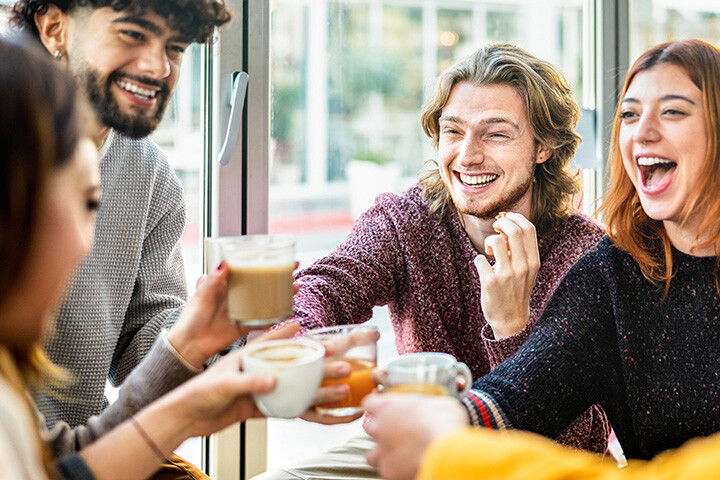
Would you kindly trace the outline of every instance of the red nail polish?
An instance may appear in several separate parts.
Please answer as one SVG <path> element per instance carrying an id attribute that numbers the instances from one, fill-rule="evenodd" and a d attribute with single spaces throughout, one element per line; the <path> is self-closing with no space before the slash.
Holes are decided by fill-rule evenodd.
<path id="1" fill-rule="evenodd" d="M 218 265 L 217 270 L 222 270 L 222 269 L 226 263 L 225 260 L 222 260 L 220 264 Z"/>

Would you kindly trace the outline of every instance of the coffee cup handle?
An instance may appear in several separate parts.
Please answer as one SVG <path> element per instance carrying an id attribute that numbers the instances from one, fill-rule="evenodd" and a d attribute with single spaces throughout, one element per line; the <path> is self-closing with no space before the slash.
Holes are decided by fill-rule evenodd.
<path id="1" fill-rule="evenodd" d="M 472 386 L 473 381 L 472 374 L 468 366 L 462 362 L 457 362 L 455 366 L 458 372 L 458 376 L 462 376 L 465 381 L 465 385 L 462 391 L 458 391 L 456 397 L 460 398 L 464 397 L 470 390 Z"/>

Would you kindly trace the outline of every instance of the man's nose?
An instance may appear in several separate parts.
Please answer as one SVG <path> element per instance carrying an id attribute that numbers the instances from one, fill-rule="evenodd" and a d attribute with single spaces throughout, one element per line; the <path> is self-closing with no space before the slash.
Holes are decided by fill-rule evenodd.
<path id="1" fill-rule="evenodd" d="M 164 45 L 148 45 L 143 51 L 138 62 L 138 67 L 141 72 L 155 79 L 159 79 L 166 78 L 170 73 L 170 63 Z"/>
<path id="2" fill-rule="evenodd" d="M 464 139 L 463 144 L 458 156 L 457 160 L 459 164 L 464 165 L 482 163 L 485 157 L 485 153 L 479 140 L 470 136 L 468 136 Z"/>

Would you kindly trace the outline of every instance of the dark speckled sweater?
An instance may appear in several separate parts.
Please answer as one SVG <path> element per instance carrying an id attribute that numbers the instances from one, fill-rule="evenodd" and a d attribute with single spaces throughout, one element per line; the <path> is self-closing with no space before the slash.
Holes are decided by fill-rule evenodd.
<path id="1" fill-rule="evenodd" d="M 496 413 L 513 426 L 530 430 L 553 437 L 591 404 L 600 404 L 607 413 L 626 455 L 635 458 L 649 458 L 663 450 L 677 447 L 690 438 L 720 431 L 720 301 L 715 284 L 715 257 L 698 258 L 673 250 L 673 262 L 676 270 L 667 298 L 662 299 L 662 290 L 644 279 L 637 263 L 626 253 L 619 250 L 606 238 L 590 253 L 578 262 L 558 288 L 531 336 L 515 356 L 474 384 L 477 395 L 470 412 L 485 409 L 489 419 L 497 420 Z"/>
<path id="2" fill-rule="evenodd" d="M 295 311 L 305 327 L 365 322 L 371 318 L 373 306 L 388 305 L 395 333 L 398 352 L 434 351 L 450 353 L 468 365 L 476 378 L 486 374 L 499 363 L 516 351 L 528 336 L 561 279 L 579 258 L 594 247 L 603 234 L 602 229 L 588 217 L 576 215 L 561 223 L 539 242 L 541 265 L 530 301 L 531 321 L 525 330 L 507 339 L 495 340 L 481 310 L 481 284 L 473 261 L 477 253 L 455 213 L 441 219 L 431 216 L 420 185 L 416 184 L 401 195 L 385 194 L 378 197 L 375 205 L 362 215 L 344 243 L 328 256 L 298 272 L 296 279 L 301 289 L 295 298 Z M 597 451 L 604 449 L 607 425 L 604 415 L 595 408 L 565 439 L 567 443 Z"/>

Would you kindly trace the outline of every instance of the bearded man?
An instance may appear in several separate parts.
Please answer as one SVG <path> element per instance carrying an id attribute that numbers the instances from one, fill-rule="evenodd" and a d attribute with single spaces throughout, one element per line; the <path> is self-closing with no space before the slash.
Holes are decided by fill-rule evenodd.
<path id="1" fill-rule="evenodd" d="M 572 197 L 580 188 L 578 177 L 569 165 L 581 140 L 575 129 L 580 112 L 565 78 L 554 66 L 510 44 L 493 44 L 480 49 L 443 72 L 422 112 L 422 126 L 438 150 L 437 162 L 421 173 L 420 181 L 401 195 L 383 194 L 358 220 L 345 242 L 329 255 L 296 274 L 295 314 L 306 328 L 364 322 L 371 318 L 373 306 L 388 305 L 399 354 L 425 351 L 449 353 L 469 366 L 475 379 L 486 374 L 514 352 L 525 341 L 563 276 L 582 255 L 592 249 L 604 233 L 601 227 L 587 217 L 572 210 Z M 365 463 L 364 454 L 374 447 L 369 437 L 362 437 L 293 467 L 264 473 L 261 479 L 376 478 L 377 473 Z M 609 429 L 604 413 L 595 406 L 560 437 L 565 443 L 596 451 L 604 451 Z"/>
<path id="2" fill-rule="evenodd" d="M 20 0 L 13 8 L 12 24 L 34 35 L 55 59 L 65 64 L 86 93 L 95 114 L 94 137 L 99 148 L 102 191 L 92 252 L 78 270 L 45 348 L 51 361 L 68 371 L 72 381 L 55 396 L 38 392 L 35 400 L 49 427 L 62 420 L 72 426 L 85 424 L 91 416 L 99 414 L 107 404 L 104 393 L 107 378 L 117 387 L 148 352 L 162 330 L 174 324 L 188 296 L 180 242 L 185 222 L 185 205 L 181 183 L 159 148 L 148 136 L 158 126 L 177 82 L 184 50 L 192 43 L 208 41 L 216 28 L 230 21 L 230 13 L 222 0 Z"/>

